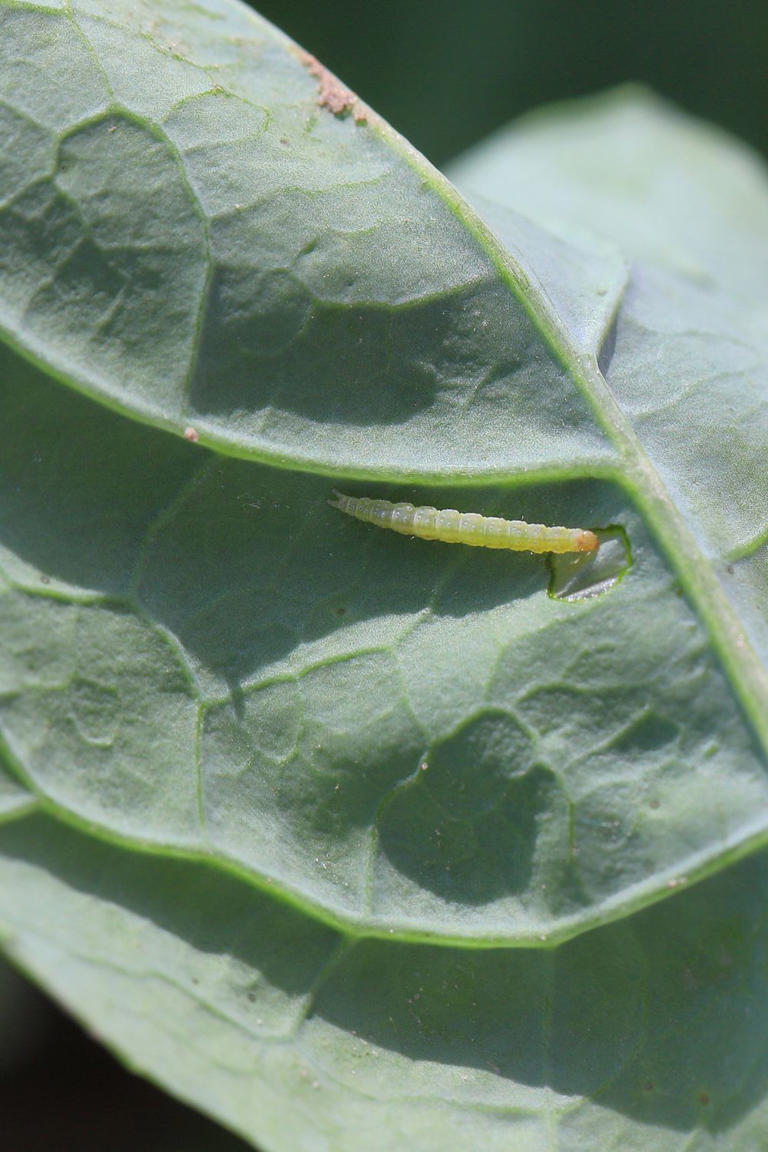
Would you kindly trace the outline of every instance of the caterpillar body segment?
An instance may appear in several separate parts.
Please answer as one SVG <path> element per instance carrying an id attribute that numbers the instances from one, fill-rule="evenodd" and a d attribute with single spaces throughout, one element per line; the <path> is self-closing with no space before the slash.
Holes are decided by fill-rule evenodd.
<path id="1" fill-rule="evenodd" d="M 597 536 L 589 529 L 574 529 L 558 526 L 552 527 L 472 513 L 462 513 L 455 509 L 439 509 L 429 506 L 415 506 L 409 503 L 393 503 L 385 500 L 349 496 L 334 490 L 335 501 L 329 501 L 330 505 L 356 518 L 400 533 L 425 539 L 483 547 L 540 553 L 592 552 L 600 546 Z"/>

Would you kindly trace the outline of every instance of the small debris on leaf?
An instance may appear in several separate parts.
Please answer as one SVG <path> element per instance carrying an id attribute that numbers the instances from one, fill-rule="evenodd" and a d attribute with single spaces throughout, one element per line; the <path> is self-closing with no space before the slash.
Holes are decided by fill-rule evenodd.
<path id="1" fill-rule="evenodd" d="M 357 123 L 365 123 L 367 119 L 365 110 L 354 93 L 343 85 L 340 80 L 312 55 L 300 50 L 298 54 L 300 62 L 318 81 L 317 105 L 327 109 L 336 116 L 341 117 L 351 113 Z"/>

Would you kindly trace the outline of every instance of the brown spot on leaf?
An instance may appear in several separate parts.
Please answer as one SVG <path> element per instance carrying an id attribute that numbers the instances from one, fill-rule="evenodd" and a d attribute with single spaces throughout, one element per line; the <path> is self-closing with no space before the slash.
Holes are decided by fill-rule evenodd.
<path id="1" fill-rule="evenodd" d="M 312 55 L 300 49 L 298 55 L 300 62 L 318 81 L 317 105 L 327 109 L 336 116 L 342 117 L 351 114 L 357 123 L 365 123 L 367 119 L 366 111 L 354 93 L 343 85 L 340 80 Z"/>

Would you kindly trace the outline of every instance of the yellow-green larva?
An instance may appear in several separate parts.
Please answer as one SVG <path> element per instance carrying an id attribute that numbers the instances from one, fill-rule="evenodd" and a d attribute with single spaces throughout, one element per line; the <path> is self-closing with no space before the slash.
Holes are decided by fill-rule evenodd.
<path id="1" fill-rule="evenodd" d="M 549 526 L 486 516 L 476 513 L 463 513 L 453 509 L 439 509 L 429 506 L 415 506 L 409 503 L 393 503 L 385 500 L 348 496 L 334 490 L 335 501 L 329 501 L 330 505 L 356 518 L 404 534 L 430 540 L 507 550 L 562 553 L 595 551 L 599 545 L 598 537 L 591 530 Z"/>

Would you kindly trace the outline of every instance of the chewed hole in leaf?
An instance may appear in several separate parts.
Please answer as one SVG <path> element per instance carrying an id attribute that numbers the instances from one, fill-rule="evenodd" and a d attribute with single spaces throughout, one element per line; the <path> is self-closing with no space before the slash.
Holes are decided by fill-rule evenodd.
<path id="1" fill-rule="evenodd" d="M 549 559 L 551 574 L 548 592 L 553 599 L 576 601 L 595 597 L 608 591 L 620 582 L 632 564 L 630 547 L 626 532 L 619 526 L 611 526 L 604 529 L 595 529 L 599 542 L 599 548 L 594 552 L 551 555 Z"/>

